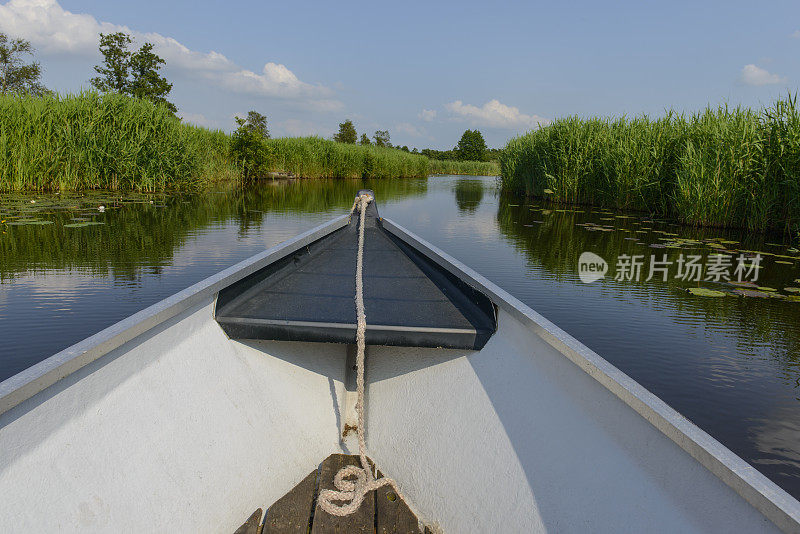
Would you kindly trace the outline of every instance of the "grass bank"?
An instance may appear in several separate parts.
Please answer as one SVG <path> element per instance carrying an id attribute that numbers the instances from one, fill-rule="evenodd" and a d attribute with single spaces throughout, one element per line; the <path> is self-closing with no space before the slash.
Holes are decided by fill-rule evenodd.
<path id="1" fill-rule="evenodd" d="M 429 174 L 469 175 L 484 176 L 498 176 L 500 173 L 500 168 L 498 163 L 493 161 L 486 162 L 472 161 L 444 160 L 429 159 Z"/>
<path id="2" fill-rule="evenodd" d="M 672 112 L 659 119 L 644 117 L 612 119 L 570 117 L 554 121 L 551 125 L 512 139 L 502 151 L 500 161 L 503 188 L 519 194 L 547 198 L 556 202 L 587 204 L 638 210 L 671 217 L 692 225 L 797 232 L 800 227 L 800 115 L 795 97 L 789 96 L 764 109 L 717 107 L 688 116 Z"/>
<path id="3" fill-rule="evenodd" d="M 281 138 L 264 140 L 264 145 L 267 152 L 267 166 L 271 171 L 291 173 L 296 176 L 307 178 L 384 178 L 423 177 L 434 174 L 479 175 L 499 175 L 499 166 L 493 162 L 461 161 L 443 161 L 430 159 L 425 156 L 391 148 L 340 143 L 318 137 L 304 137 L 300 138 Z"/>
<path id="4" fill-rule="evenodd" d="M 144 191 L 195 190 L 217 182 L 238 180 L 243 173 L 232 150 L 232 135 L 183 123 L 164 108 L 121 95 L 85 92 L 76 95 L 35 97 L 6 95 L 0 96 L 0 191 L 48 191 L 98 189 Z M 434 162 L 423 156 L 387 148 L 342 144 L 316 137 L 264 140 L 262 148 L 267 160 L 267 169 L 306 178 L 381 178 L 424 177 L 431 173 L 488 174 L 486 164 L 467 162 Z"/>
<path id="5" fill-rule="evenodd" d="M 113 189 L 149 191 L 196 188 L 202 182 L 235 178 L 237 170 L 227 157 L 229 140 L 225 133 L 184 125 L 165 108 L 117 94 L 100 95 L 88 92 L 76 95 L 36 97 L 26 96 L 0 96 L 0 191 L 41 190 Z"/>
<path id="6" fill-rule="evenodd" d="M 428 158 L 389 148 L 340 143 L 318 137 L 303 137 L 301 138 L 281 138 L 264 140 L 264 144 L 267 151 L 268 168 L 272 171 L 291 173 L 296 176 L 306 178 L 383 178 L 424 177 L 428 175 Z"/>

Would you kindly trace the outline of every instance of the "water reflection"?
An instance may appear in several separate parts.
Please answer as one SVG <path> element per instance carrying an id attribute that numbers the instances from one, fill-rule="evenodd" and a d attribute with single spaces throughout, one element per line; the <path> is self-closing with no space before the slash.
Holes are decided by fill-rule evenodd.
<path id="1" fill-rule="evenodd" d="M 261 232 L 268 214 L 309 214 L 344 213 L 352 204 L 352 191 L 364 186 L 376 189 L 385 200 L 424 195 L 427 183 L 423 180 L 392 181 L 356 180 L 295 180 L 270 182 L 261 187 L 232 187 L 226 190 L 200 194 L 170 195 L 132 195 L 114 196 L 97 192 L 84 195 L 14 195 L 0 200 L 0 219 L 11 222 L 33 220 L 52 222 L 46 225 L 36 224 L 6 225 L 0 240 L 0 281 L 24 272 L 38 272 L 44 269 L 68 270 L 87 269 L 94 275 L 136 281 L 144 268 L 149 274 L 158 275 L 162 267 L 170 263 L 176 250 L 185 245 L 188 238 L 231 222 L 236 225 L 238 238 L 245 238 L 254 232 Z M 101 223 L 83 227 L 69 226 L 77 221 Z"/>
<path id="2" fill-rule="evenodd" d="M 473 213 L 479 206 L 484 194 L 484 185 L 483 180 L 461 178 L 456 181 L 454 188 L 455 199 L 459 211 L 463 213 Z"/>

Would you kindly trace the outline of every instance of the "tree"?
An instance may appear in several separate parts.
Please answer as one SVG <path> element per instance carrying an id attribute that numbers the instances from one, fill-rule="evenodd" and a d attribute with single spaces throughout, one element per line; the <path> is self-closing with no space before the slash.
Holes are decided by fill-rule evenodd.
<path id="1" fill-rule="evenodd" d="M 166 96 L 170 93 L 173 85 L 157 73 L 166 62 L 152 51 L 154 44 L 146 43 L 130 57 L 130 68 L 131 72 L 130 93 L 133 97 L 149 100 L 154 103 L 164 105 L 174 114 L 177 110 L 176 106 L 167 100 Z"/>
<path id="2" fill-rule="evenodd" d="M 178 109 L 166 99 L 172 88 L 172 84 L 158 74 L 165 61 L 153 52 L 154 44 L 146 43 L 134 53 L 127 48 L 132 42 L 131 37 L 122 31 L 110 34 L 100 34 L 99 50 L 103 56 L 103 64 L 93 67 L 99 75 L 89 81 L 98 90 L 104 92 L 116 92 L 134 97 L 148 100 L 157 105 L 164 105 L 174 113 Z"/>
<path id="3" fill-rule="evenodd" d="M 117 32 L 109 35 L 101 33 L 99 49 L 104 59 L 103 65 L 98 65 L 93 68 L 100 76 L 92 78 L 90 82 L 99 92 L 116 92 L 124 94 L 128 92 L 130 82 L 129 77 L 131 53 L 127 46 L 132 42 L 131 37 L 123 32 Z"/>
<path id="4" fill-rule="evenodd" d="M 379 130 L 375 132 L 374 137 L 375 145 L 382 147 L 391 147 L 390 139 L 390 135 L 387 129 L 383 131 Z"/>
<path id="5" fill-rule="evenodd" d="M 370 145 L 372 144 L 369 138 L 366 134 L 367 133 L 362 133 L 360 140 L 360 144 L 366 146 L 366 145 Z"/>
<path id="6" fill-rule="evenodd" d="M 10 39 L 4 33 L 0 33 L 0 94 L 31 94 L 39 96 L 49 91 L 38 81 L 41 75 L 41 66 L 37 61 L 27 64 L 21 59 L 23 54 L 34 55 L 34 49 L 29 41 L 21 39 Z"/>
<path id="7" fill-rule="evenodd" d="M 420 153 L 431 159 L 442 160 L 452 160 L 457 159 L 457 155 L 455 150 L 442 151 L 433 149 L 422 149 Z"/>
<path id="8" fill-rule="evenodd" d="M 338 133 L 334 135 L 334 141 L 342 143 L 355 144 L 357 140 L 357 133 L 355 129 L 352 121 L 348 119 L 342 123 L 339 124 L 339 129 Z"/>
<path id="9" fill-rule="evenodd" d="M 487 147 L 484 139 L 479 130 L 466 130 L 463 134 L 455 150 L 459 160 L 466 161 L 485 161 Z"/>
<path id="10" fill-rule="evenodd" d="M 271 138 L 267 127 L 267 117 L 256 111 L 251 110 L 248 113 L 246 121 L 244 123 L 244 127 L 266 139 Z"/>
<path id="11" fill-rule="evenodd" d="M 242 174 L 245 179 L 257 178 L 264 175 L 268 171 L 269 157 L 269 150 L 265 143 L 266 135 L 253 124 L 249 122 L 251 114 L 254 113 L 264 119 L 264 128 L 266 128 L 266 118 L 255 112 L 249 112 L 247 120 L 236 116 L 237 129 L 232 136 L 231 151 L 234 161 L 242 168 Z"/>

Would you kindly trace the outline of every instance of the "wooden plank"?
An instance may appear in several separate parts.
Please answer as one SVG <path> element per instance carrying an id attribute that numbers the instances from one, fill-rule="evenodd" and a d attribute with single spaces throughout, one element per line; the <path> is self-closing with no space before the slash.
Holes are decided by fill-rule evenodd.
<path id="1" fill-rule="evenodd" d="M 263 534 L 307 534 L 315 496 L 317 473 L 315 469 L 289 492 L 268 508 L 264 524 Z"/>
<path id="2" fill-rule="evenodd" d="M 258 508 L 248 519 L 248 520 L 235 531 L 234 534 L 259 534 L 259 529 L 261 521 L 261 517 L 263 512 L 261 508 Z"/>
<path id="3" fill-rule="evenodd" d="M 344 517 L 332 516 L 323 510 L 318 503 L 315 509 L 311 534 L 375 533 L 375 491 L 366 496 L 359 509 L 351 515 Z M 319 489 L 334 489 L 333 480 L 336 473 L 343 467 L 347 465 L 360 465 L 358 457 L 340 454 L 334 454 L 327 458 L 323 463 L 320 470 Z"/>
<path id="4" fill-rule="evenodd" d="M 423 534 L 419 527 L 419 522 L 417 518 L 411 511 L 403 499 L 399 497 L 391 486 L 383 486 L 376 491 L 376 517 L 375 524 L 377 534 Z M 383 477 L 382 473 L 379 470 L 378 477 Z"/>

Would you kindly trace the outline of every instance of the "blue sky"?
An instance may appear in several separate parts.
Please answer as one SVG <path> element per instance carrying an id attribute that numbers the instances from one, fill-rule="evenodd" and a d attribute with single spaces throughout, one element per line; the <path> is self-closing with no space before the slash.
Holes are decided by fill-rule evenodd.
<path id="1" fill-rule="evenodd" d="M 764 2 L 511 2 L 247 2 L 12 0 L 0 5 L 0 31 L 33 41 L 49 87 L 66 92 L 86 87 L 98 60 L 97 33 L 124 30 L 134 34 L 140 44 L 149 39 L 168 63 L 164 72 L 174 84 L 172 99 L 186 120 L 210 127 L 231 130 L 234 116 L 255 109 L 267 115 L 273 135 L 332 135 L 340 121 L 351 117 L 359 133 L 388 128 L 394 144 L 445 149 L 453 146 L 465 128 L 480 128 L 490 146 L 501 147 L 508 139 L 562 115 L 661 115 L 667 107 L 690 112 L 709 104 L 763 106 L 800 85 L 800 3 L 796 1 Z"/>

